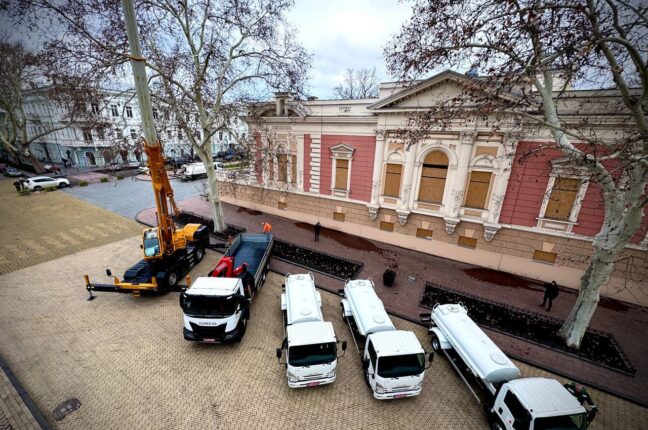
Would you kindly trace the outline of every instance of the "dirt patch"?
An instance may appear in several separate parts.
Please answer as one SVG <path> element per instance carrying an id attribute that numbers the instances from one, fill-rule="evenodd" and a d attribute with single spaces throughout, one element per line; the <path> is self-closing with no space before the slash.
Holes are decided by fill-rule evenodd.
<path id="1" fill-rule="evenodd" d="M 357 236 L 349 235 L 345 233 L 322 227 L 320 234 L 320 236 L 329 238 L 341 245 L 355 250 L 378 253 L 382 255 L 385 250 L 378 247 L 375 244 L 368 240 Z M 310 224 L 302 222 L 296 222 L 295 226 L 302 229 L 309 230 L 314 233 L 314 226 Z"/>
<path id="2" fill-rule="evenodd" d="M 508 273 L 486 268 L 470 268 L 468 269 L 464 269 L 464 273 L 475 279 L 485 282 L 507 287 L 528 289 L 533 290 L 537 289 L 537 284 L 525 278 Z"/>
<path id="3" fill-rule="evenodd" d="M 246 213 L 250 215 L 257 216 L 261 215 L 264 213 L 259 211 L 243 207 L 239 207 L 237 210 L 237 213 Z"/>
<path id="4" fill-rule="evenodd" d="M 621 312 L 627 312 L 631 307 L 631 306 L 620 301 L 606 297 L 601 297 L 600 301 L 598 306 L 611 310 Z"/>

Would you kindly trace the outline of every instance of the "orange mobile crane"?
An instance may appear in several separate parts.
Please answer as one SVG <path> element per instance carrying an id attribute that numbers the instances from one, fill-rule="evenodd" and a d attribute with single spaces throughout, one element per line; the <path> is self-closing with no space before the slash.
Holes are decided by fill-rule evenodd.
<path id="1" fill-rule="evenodd" d="M 185 276 L 193 266 L 203 258 L 205 250 L 209 245 L 209 234 L 206 226 L 199 224 L 188 224 L 181 228 L 176 228 L 171 214 L 179 212 L 173 197 L 173 192 L 167 175 L 161 146 L 154 127 L 150 93 L 146 78 L 145 61 L 142 56 L 132 0 L 123 0 L 124 15 L 131 53 L 130 57 L 141 114 L 144 134 L 145 151 L 148 161 L 157 210 L 157 227 L 147 228 L 143 230 L 142 241 L 143 259 L 124 272 L 123 281 L 115 276 L 112 284 L 103 284 L 91 283 L 88 274 L 84 275 L 86 287 L 90 295 L 89 300 L 95 299 L 91 291 L 103 291 L 129 293 L 138 296 L 144 293 L 158 293 L 177 290 L 176 285 L 179 279 Z M 106 275 L 112 276 L 110 269 L 106 269 Z"/>

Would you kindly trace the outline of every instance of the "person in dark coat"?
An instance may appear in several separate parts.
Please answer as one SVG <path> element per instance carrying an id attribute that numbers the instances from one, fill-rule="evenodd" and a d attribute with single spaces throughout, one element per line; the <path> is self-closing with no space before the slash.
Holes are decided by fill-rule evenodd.
<path id="1" fill-rule="evenodd" d="M 315 242 L 319 241 L 319 238 L 321 230 L 321 225 L 319 221 L 315 224 L 314 229 L 314 240 Z"/>
<path id="2" fill-rule="evenodd" d="M 587 420 L 588 424 L 593 421 L 598 411 L 598 409 L 585 387 L 574 382 L 570 382 L 563 385 L 577 400 L 587 411 Z"/>
<path id="3" fill-rule="evenodd" d="M 545 290 L 543 300 L 543 302 L 539 305 L 544 307 L 546 304 L 546 310 L 549 311 L 551 310 L 553 300 L 558 297 L 559 293 L 559 289 L 555 280 L 550 283 L 544 283 L 543 286 Z"/>
<path id="4" fill-rule="evenodd" d="M 249 298 L 251 297 L 252 293 L 256 292 L 254 276 L 247 270 L 247 265 L 245 262 L 242 267 L 242 272 L 241 276 L 244 289 L 246 297 Z"/>

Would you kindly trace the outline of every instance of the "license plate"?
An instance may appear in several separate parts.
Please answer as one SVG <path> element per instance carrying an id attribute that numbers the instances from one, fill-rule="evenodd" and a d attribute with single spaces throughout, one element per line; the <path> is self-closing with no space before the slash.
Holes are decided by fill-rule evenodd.
<path id="1" fill-rule="evenodd" d="M 214 342 L 217 340 L 214 338 L 205 338 L 204 337 L 203 342 Z"/>
<path id="2" fill-rule="evenodd" d="M 316 386 L 320 384 L 319 382 L 309 382 L 311 383 L 307 383 L 307 387 Z"/>
<path id="3" fill-rule="evenodd" d="M 402 398 L 407 396 L 407 394 L 398 394 L 393 397 L 395 398 Z"/>

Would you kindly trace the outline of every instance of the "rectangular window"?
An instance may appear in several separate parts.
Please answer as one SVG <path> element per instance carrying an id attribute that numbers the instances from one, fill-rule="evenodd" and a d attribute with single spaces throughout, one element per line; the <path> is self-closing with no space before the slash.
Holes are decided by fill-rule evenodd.
<path id="1" fill-rule="evenodd" d="M 459 236 L 458 241 L 458 245 L 460 246 L 469 248 L 474 249 L 476 248 L 477 240 L 477 239 L 472 238 L 465 236 Z"/>
<path id="2" fill-rule="evenodd" d="M 283 182 L 287 182 L 287 167 L 288 169 L 287 163 L 288 163 L 286 154 L 281 154 L 277 156 L 278 160 L 278 181 Z"/>
<path id="3" fill-rule="evenodd" d="M 182 131 L 180 130 L 179 129 L 177 135 L 179 140 L 182 139 Z"/>
<path id="4" fill-rule="evenodd" d="M 99 113 L 99 105 L 96 103 L 91 103 L 91 111 L 93 115 L 98 115 Z"/>
<path id="5" fill-rule="evenodd" d="M 223 139 L 223 133 L 221 130 L 218 135 L 220 137 L 218 137 L 221 142 Z"/>
<path id="6" fill-rule="evenodd" d="M 202 135 L 200 131 L 198 129 L 194 134 L 196 139 L 199 141 L 201 141 L 202 137 Z"/>
<path id="7" fill-rule="evenodd" d="M 380 230 L 389 231 L 389 232 L 393 232 L 394 228 L 394 223 L 390 222 L 382 221 L 380 223 Z"/>
<path id="8" fill-rule="evenodd" d="M 442 202 L 447 173 L 447 167 L 431 167 L 424 165 L 422 171 L 418 201 L 441 204 Z"/>
<path id="9" fill-rule="evenodd" d="M 340 190 L 348 190 L 348 176 L 349 160 L 335 159 L 335 184 L 334 188 Z"/>
<path id="10" fill-rule="evenodd" d="M 287 208 L 287 203 L 285 202 L 278 202 L 278 208 L 284 210 L 288 209 Z"/>
<path id="11" fill-rule="evenodd" d="M 383 195 L 393 197 L 399 197 L 400 193 L 401 178 L 402 170 L 402 164 L 387 164 L 386 166 L 385 183 Z"/>
<path id="12" fill-rule="evenodd" d="M 93 140 L 92 134 L 91 130 L 87 129 L 86 129 L 84 130 L 83 131 L 83 137 L 85 142 L 91 143 Z"/>
<path id="13" fill-rule="evenodd" d="M 292 154 L 291 159 L 291 181 L 289 181 L 293 184 L 297 184 L 297 156 Z"/>
<path id="14" fill-rule="evenodd" d="M 111 114 L 114 118 L 115 117 L 119 116 L 118 108 L 117 105 L 113 104 L 110 106 L 111 110 Z"/>
<path id="15" fill-rule="evenodd" d="M 580 187 L 580 180 L 573 178 L 556 178 L 547 204 L 544 216 L 546 218 L 568 221 L 577 195 Z"/>
<path id="16" fill-rule="evenodd" d="M 133 114 L 132 107 L 130 106 L 126 106 L 125 111 L 126 109 L 126 116 L 129 118 L 133 118 Z"/>
<path id="17" fill-rule="evenodd" d="M 432 230 L 420 228 L 417 228 L 416 235 L 416 237 L 423 238 L 431 238 L 433 233 Z"/>
<path id="18" fill-rule="evenodd" d="M 333 218 L 334 220 L 344 222 L 345 220 L 345 214 L 340 212 L 334 212 L 333 214 Z"/>
<path id="19" fill-rule="evenodd" d="M 134 129 L 130 129 L 130 135 L 131 139 L 135 140 L 137 137 L 137 131 Z"/>
<path id="20" fill-rule="evenodd" d="M 470 173 L 470 178 L 466 195 L 464 206 L 467 207 L 481 209 L 485 209 L 492 173 L 484 172 L 474 171 Z"/>
<path id="21" fill-rule="evenodd" d="M 548 252 L 540 250 L 535 250 L 533 256 L 533 260 L 536 261 L 545 263 L 554 264 L 557 258 L 557 254 L 556 253 Z"/>

